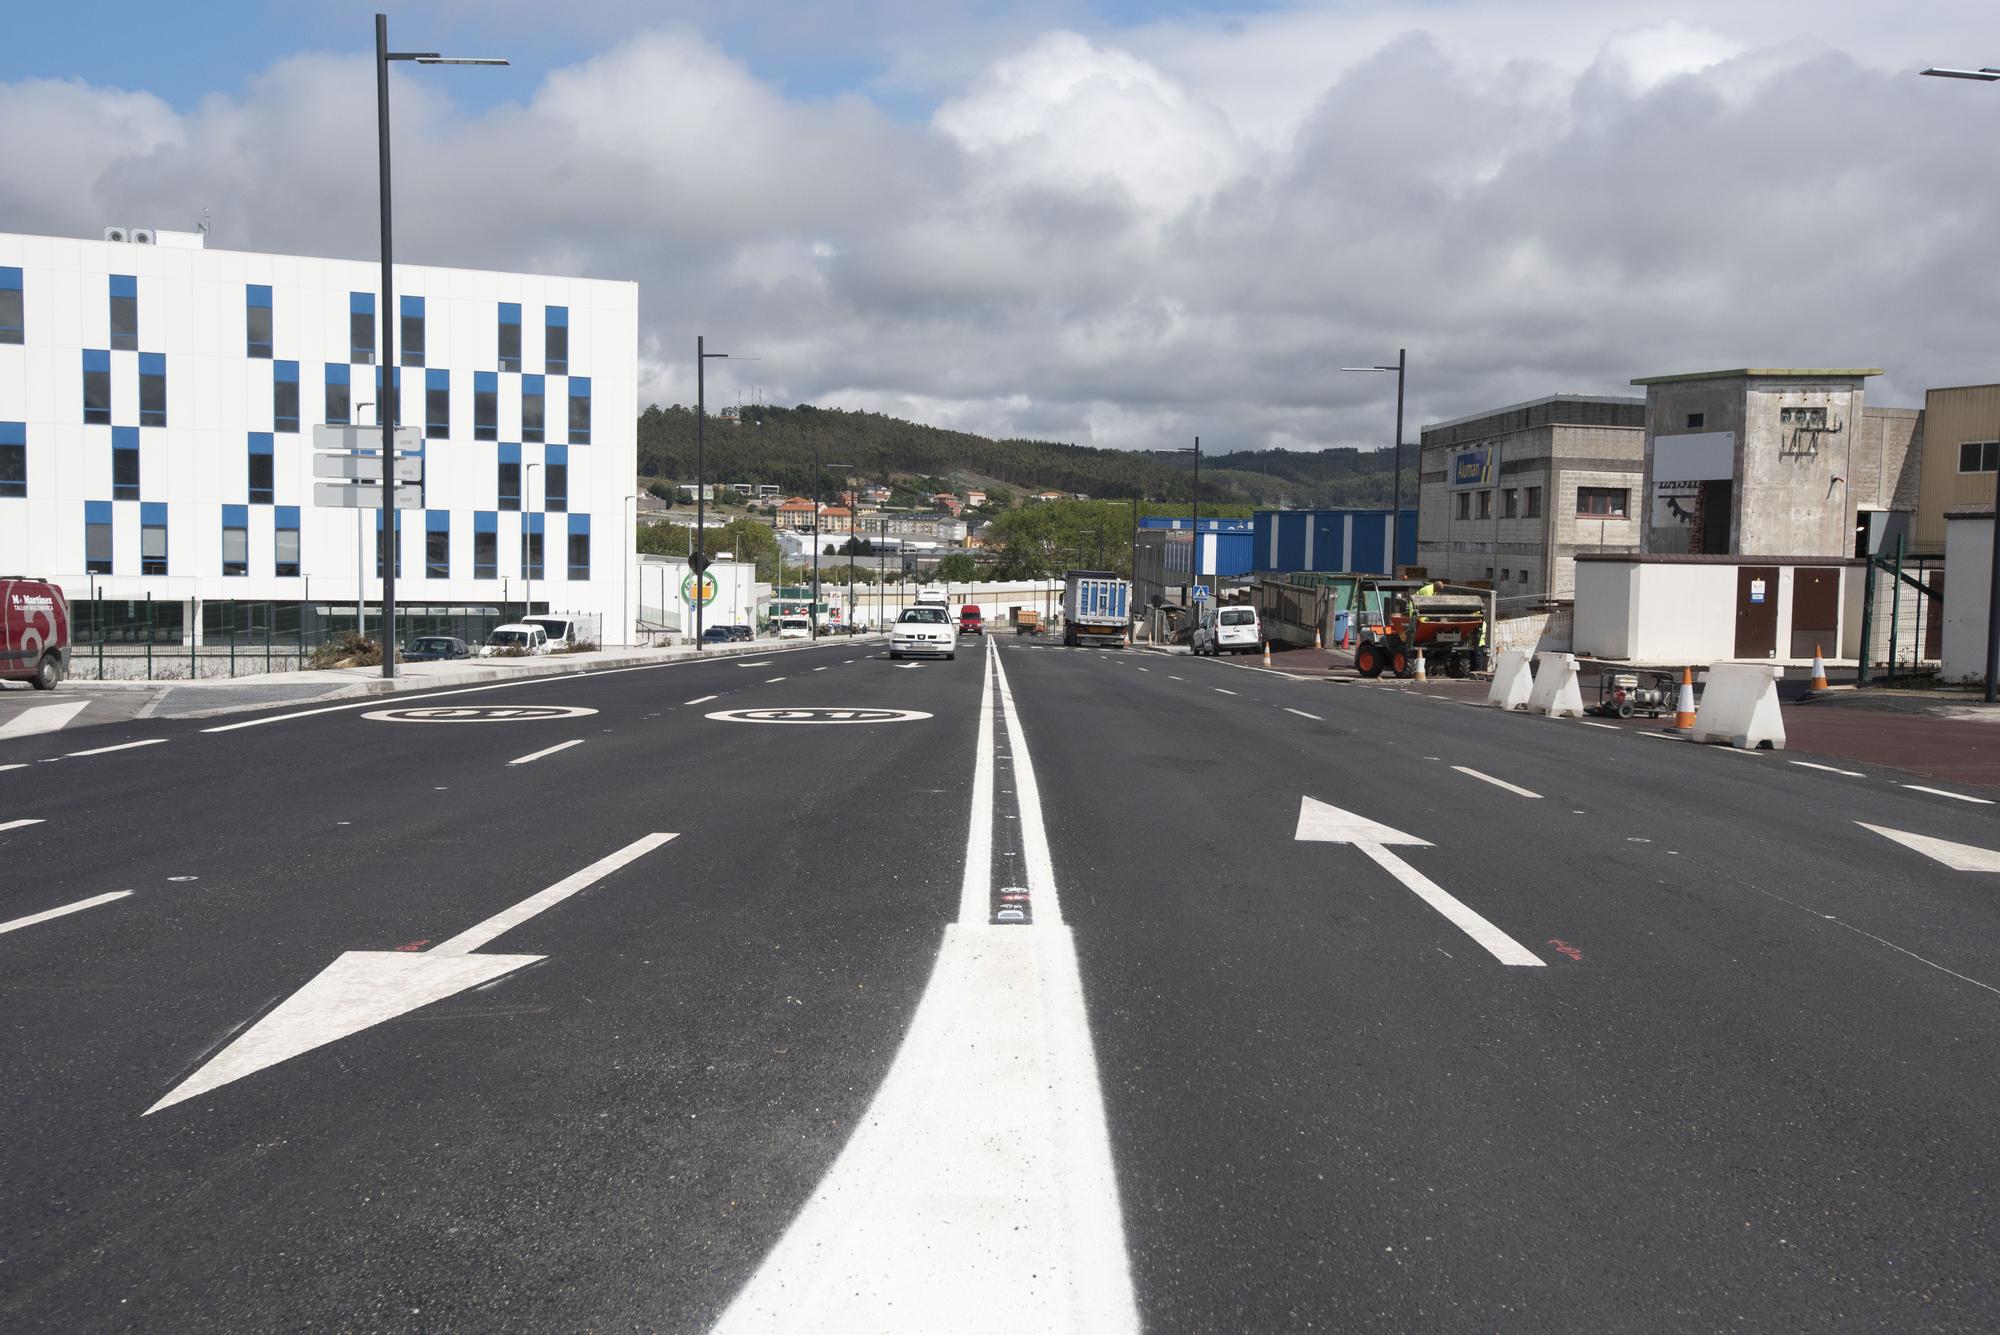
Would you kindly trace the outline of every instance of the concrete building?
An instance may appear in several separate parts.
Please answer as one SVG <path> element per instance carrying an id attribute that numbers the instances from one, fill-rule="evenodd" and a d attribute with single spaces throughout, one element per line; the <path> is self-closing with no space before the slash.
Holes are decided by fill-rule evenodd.
<path id="1" fill-rule="evenodd" d="M 197 643 L 262 610 L 315 625 L 352 625 L 355 603 L 378 600 L 377 511 L 333 507 L 314 453 L 315 424 L 371 424 L 385 398 L 399 404 L 396 420 L 421 432 L 421 508 L 397 512 L 398 602 L 411 628 L 532 598 L 535 609 L 596 619 L 603 643 L 630 643 L 634 601 L 629 552 L 636 435 L 637 288 L 635 283 L 404 265 L 396 270 L 398 334 L 387 394 L 380 389 L 376 263 L 206 249 L 201 233 L 159 232 L 153 245 L 0 233 L 0 569 L 48 576 L 65 587 L 79 625 L 152 626 L 155 637 Z"/>
<path id="2" fill-rule="evenodd" d="M 1148 605 L 1155 596 L 1166 602 L 1187 603 L 1192 597 L 1192 587 L 1197 581 L 1210 590 L 1220 587 L 1222 581 L 1238 580 L 1251 573 L 1254 537 L 1247 520 L 1202 520 L 1199 533 L 1189 527 L 1189 521 L 1150 517 L 1141 521 L 1135 547 L 1134 598 L 1136 605 Z"/>
<path id="3" fill-rule="evenodd" d="M 1558 394 L 1422 428 L 1416 562 L 1429 576 L 1457 583 L 1490 584 L 1502 600 L 1524 605 L 1542 599 L 1571 599 L 1575 588 L 1574 558 L 1579 551 L 1637 551 L 1641 530 L 1634 506 L 1641 489 L 1645 449 L 1645 401 L 1634 398 Z"/>
<path id="4" fill-rule="evenodd" d="M 1947 539 L 1947 512 L 1956 507 L 1983 506 L 1990 510 L 1995 498 L 1995 475 L 2000 466 L 2000 384 L 1935 388 L 1928 391 L 1923 417 L 1923 449 L 1915 516 L 1905 551 L 1924 556 L 1943 556 Z"/>

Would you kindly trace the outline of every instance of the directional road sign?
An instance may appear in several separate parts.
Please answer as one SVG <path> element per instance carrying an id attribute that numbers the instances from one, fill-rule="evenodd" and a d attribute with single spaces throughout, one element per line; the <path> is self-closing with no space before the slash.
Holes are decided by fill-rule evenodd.
<path id="1" fill-rule="evenodd" d="M 358 482 L 317 482 L 314 488 L 314 503 L 317 507 L 379 509 L 382 497 L 380 485 Z M 417 510 L 423 508 L 423 491 L 420 485 L 403 483 L 394 488 L 394 509 L 399 510 Z"/>
<path id="2" fill-rule="evenodd" d="M 314 448 L 323 451 L 381 451 L 382 433 L 380 426 L 316 425 L 312 428 Z M 422 434 L 416 427 L 397 428 L 394 434 L 394 444 L 398 453 L 420 453 L 422 449 Z"/>
<path id="3" fill-rule="evenodd" d="M 379 483 L 382 476 L 381 456 L 329 454 L 314 455 L 314 474 L 316 478 L 371 482 Z M 415 457 L 397 457 L 394 462 L 394 477 L 397 482 L 418 482 L 422 480 L 423 461 Z"/>

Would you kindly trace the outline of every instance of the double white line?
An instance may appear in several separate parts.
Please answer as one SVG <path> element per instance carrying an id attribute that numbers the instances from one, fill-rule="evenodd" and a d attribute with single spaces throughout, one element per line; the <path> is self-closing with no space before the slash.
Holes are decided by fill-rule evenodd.
<path id="1" fill-rule="evenodd" d="M 952 1329 L 1123 1332 L 1139 1329 L 1099 1080 L 1070 929 L 1063 922 L 1033 767 L 1001 658 L 988 642 L 959 918 L 947 928 L 936 965 L 897 1057 L 867 1112 L 808 1203 L 715 1327 L 718 1332 L 927 1332 Z M 996 694 L 1006 733 L 1034 921 L 1031 925 L 990 926 Z"/>

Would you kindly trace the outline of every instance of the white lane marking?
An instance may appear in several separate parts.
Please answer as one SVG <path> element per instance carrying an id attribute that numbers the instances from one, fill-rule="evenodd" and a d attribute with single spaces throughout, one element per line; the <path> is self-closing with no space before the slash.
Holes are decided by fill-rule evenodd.
<path id="1" fill-rule="evenodd" d="M 45 819 L 37 818 L 25 818 L 0 823 L 0 832 L 23 828 L 45 823 Z"/>
<path id="2" fill-rule="evenodd" d="M 39 923 L 85 910 L 130 896 L 134 892 L 127 890 L 104 894 L 6 922 L 0 922 L 0 934 L 16 931 Z"/>
<path id="3" fill-rule="evenodd" d="M 496 914 L 425 952 L 430 956 L 467 954 L 516 926 L 579 892 L 599 880 L 677 837 L 674 833 L 653 833 L 639 839 L 515 905 Z"/>
<path id="4" fill-rule="evenodd" d="M 1615 725 L 1613 725 L 1585 720 L 1577 720 L 1584 726 L 1617 731 L 1621 731 L 1625 730 Z"/>
<path id="5" fill-rule="evenodd" d="M 584 739 L 580 738 L 563 742 L 506 762 L 510 765 L 524 765 L 575 746 L 583 744 Z"/>
<path id="6" fill-rule="evenodd" d="M 1911 790 L 1977 804 L 1990 805 L 1995 803 L 1991 800 L 1962 794 L 1915 784 L 1904 783 L 1899 785 Z"/>
<path id="7" fill-rule="evenodd" d="M 1212 689 L 1218 693 L 1234 696 L 1239 693 L 1223 688 L 1216 687 Z"/>
<path id="8" fill-rule="evenodd" d="M 1184 681 L 1182 677 L 1170 674 L 1168 674 L 1170 680 L 1179 681 Z"/>
<path id="9" fill-rule="evenodd" d="M 1800 760 L 1792 760 L 1787 763 L 1799 766 L 1836 774 L 1848 777 L 1866 777 L 1865 773 L 1842 769 L 1832 766 Z"/>
<path id="10" fill-rule="evenodd" d="M 89 699 L 84 701 L 28 707 L 0 727 L 0 740 L 52 732 L 62 729 L 90 704 Z"/>
<path id="11" fill-rule="evenodd" d="M 720 697 L 714 694 L 709 694 L 684 702 L 684 705 L 691 706 L 709 702 Z"/>
<path id="12" fill-rule="evenodd" d="M 994 654 L 987 654 L 983 670 L 969 825 L 958 922 L 973 923 L 983 920 L 989 907 L 994 775 Z"/>
<path id="13" fill-rule="evenodd" d="M 772 684 L 783 681 L 787 678 L 781 675 L 781 676 L 771 678 L 766 680 L 765 684 Z"/>
<path id="14" fill-rule="evenodd" d="M 0 772 L 17 769 L 28 768 L 28 764 L 24 763 L 18 763 L 0 764 Z"/>
<path id="15" fill-rule="evenodd" d="M 828 670 L 830 665 L 823 665 L 811 669 L 815 672 Z"/>
<path id="16" fill-rule="evenodd" d="M 1451 765 L 1453 770 L 1488 783 L 1526 798 L 1540 799 L 1542 795 L 1472 768 L 1460 765 Z"/>
<path id="17" fill-rule="evenodd" d="M 1954 870 L 1969 871 L 2000 872 L 2000 852 L 1988 849 L 1857 821 L 1860 826 L 1933 859 Z"/>
<path id="18" fill-rule="evenodd" d="M 1986 991 L 2000 995 L 2000 988 L 1960 973 L 1889 940 L 1876 935 L 1842 920 L 1835 915 L 1824 913 L 1760 886 L 1755 886 L 1758 892 L 1819 919 L 1858 934 L 1907 956 L 1931 968 Z"/>
<path id="19" fill-rule="evenodd" d="M 1142 666 L 1138 666 L 1138 670 L 1145 672 L 1150 672 L 1149 668 Z"/>
<path id="20" fill-rule="evenodd" d="M 1028 1331 L 1136 1332 L 1139 1328 L 1102 1098 L 1071 930 L 1061 922 L 1046 841 L 1017 715 L 998 653 L 983 688 L 981 757 L 991 755 L 994 683 L 1021 782 L 1017 796 L 1036 921 L 1024 926 L 990 926 L 991 847 L 982 846 L 978 763 L 960 920 L 950 926 L 913 1021 L 879 1092 L 805 1207 L 712 1329 L 719 1335 L 786 1331 L 858 1335 L 888 1330 L 927 1331 L 980 1326 Z"/>
<path id="21" fill-rule="evenodd" d="M 850 665 L 859 660 L 844 660 L 842 665 Z"/>
<path id="22" fill-rule="evenodd" d="M 1646 731 L 1635 731 L 1635 735 L 1643 738 L 1667 741 L 1681 741 L 1685 739 L 1665 733 Z"/>
<path id="23" fill-rule="evenodd" d="M 154 738 L 86 750 L 66 754 L 64 758 L 74 758 L 99 755 L 165 743 L 168 738 Z"/>
<path id="24" fill-rule="evenodd" d="M 916 662 L 897 665 L 902 669 L 909 670 L 921 668 L 924 664 Z"/>
<path id="25" fill-rule="evenodd" d="M 1322 717 L 1308 712 L 1289 707 L 1284 707 L 1286 712 L 1292 713 L 1301 717 L 1317 721 L 1325 721 Z"/>
<path id="26" fill-rule="evenodd" d="M 747 662 L 739 662 L 735 665 L 742 668 L 756 668 L 770 665 L 770 660 L 763 660 Z"/>

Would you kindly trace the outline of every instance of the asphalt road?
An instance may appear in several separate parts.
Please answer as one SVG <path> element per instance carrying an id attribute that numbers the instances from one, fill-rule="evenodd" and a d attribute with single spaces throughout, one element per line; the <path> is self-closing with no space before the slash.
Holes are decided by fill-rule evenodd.
<path id="1" fill-rule="evenodd" d="M 845 645 L 208 720 L 133 720 L 0 743 L 0 1323 L 5 1329 L 1328 1330 L 1994 1329 L 2000 947 L 1993 871 L 1958 871 L 1859 824 L 2000 849 L 1999 809 L 1856 774 L 1390 691 L 1286 680 L 1239 664 L 993 639 L 943 663 L 896 664 Z"/>

